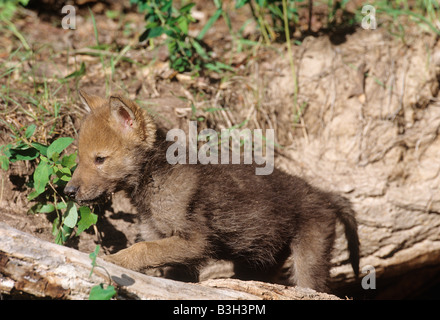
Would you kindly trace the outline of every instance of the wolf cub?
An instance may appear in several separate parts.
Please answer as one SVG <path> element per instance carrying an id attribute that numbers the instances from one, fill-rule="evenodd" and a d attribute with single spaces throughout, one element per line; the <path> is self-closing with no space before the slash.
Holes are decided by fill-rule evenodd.
<path id="1" fill-rule="evenodd" d="M 79 91 L 80 99 L 90 111 L 83 121 L 80 130 L 78 145 L 79 151 L 79 164 L 65 190 L 66 194 L 81 204 L 94 203 L 107 194 L 123 189 L 138 211 L 140 227 L 152 230 L 155 234 L 155 240 L 136 243 L 130 247 L 105 257 L 109 261 L 130 269 L 139 270 L 152 267 L 179 266 L 201 267 L 209 259 L 222 259 L 234 262 L 234 271 L 237 278 L 271 281 L 276 277 L 287 258 L 292 257 L 294 262 L 290 269 L 289 284 L 312 288 L 318 291 L 327 291 L 332 248 L 334 243 L 336 220 L 343 222 L 352 266 L 357 276 L 359 265 L 359 243 L 354 213 L 348 200 L 338 195 L 315 188 L 299 177 L 289 175 L 275 168 L 271 175 L 255 175 L 255 165 L 171 164 L 166 161 L 166 152 L 172 142 L 166 141 L 165 133 L 157 127 L 152 118 L 134 102 L 117 95 L 106 99 Z"/>

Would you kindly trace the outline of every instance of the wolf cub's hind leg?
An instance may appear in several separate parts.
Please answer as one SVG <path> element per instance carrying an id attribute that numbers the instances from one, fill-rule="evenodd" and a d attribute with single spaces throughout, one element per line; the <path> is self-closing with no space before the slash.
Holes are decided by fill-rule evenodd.
<path id="1" fill-rule="evenodd" d="M 327 226 L 323 228 L 321 223 L 308 222 L 307 230 L 302 230 L 301 235 L 292 241 L 292 251 L 293 263 L 290 274 L 290 282 L 295 285 L 302 287 L 311 288 L 320 292 L 328 292 L 328 287 L 327 285 L 329 276 L 331 253 L 334 241 L 335 234 L 334 229 L 334 223 L 330 223 L 331 226 Z"/>

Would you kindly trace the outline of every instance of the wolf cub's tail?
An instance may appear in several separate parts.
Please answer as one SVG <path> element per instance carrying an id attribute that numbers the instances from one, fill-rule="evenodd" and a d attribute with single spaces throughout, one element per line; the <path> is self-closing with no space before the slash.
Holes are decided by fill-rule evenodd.
<path id="1" fill-rule="evenodd" d="M 337 213 L 339 220 L 343 223 L 345 230 L 345 235 L 348 243 L 349 255 L 349 259 L 353 269 L 356 277 L 360 276 L 359 275 L 359 268 L 360 252 L 359 248 L 360 244 L 357 229 L 357 223 L 355 217 L 355 213 L 351 206 L 351 204 L 349 200 L 339 195 L 333 195 L 333 201 L 338 207 Z"/>

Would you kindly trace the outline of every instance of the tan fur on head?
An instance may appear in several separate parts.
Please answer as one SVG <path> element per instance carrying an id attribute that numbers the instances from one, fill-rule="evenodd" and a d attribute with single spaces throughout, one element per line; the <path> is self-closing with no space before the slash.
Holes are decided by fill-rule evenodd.
<path id="1" fill-rule="evenodd" d="M 118 122 L 119 126 L 122 126 L 122 130 L 133 130 L 136 137 L 147 144 L 149 148 L 152 147 L 155 140 L 155 135 L 150 133 L 155 133 L 156 127 L 153 121 L 146 111 L 142 109 L 134 102 L 125 98 L 120 95 L 112 95 L 109 100 L 110 109 L 113 116 Z"/>
<path id="2" fill-rule="evenodd" d="M 77 90 L 81 101 L 86 108 L 88 112 L 90 112 L 94 109 L 98 108 L 104 104 L 106 103 L 106 99 L 100 97 L 95 95 L 90 95 L 85 92 L 81 90 Z"/>
<path id="3" fill-rule="evenodd" d="M 132 150 L 142 150 L 147 151 L 153 148 L 156 138 L 156 128 L 150 116 L 135 103 L 118 95 L 105 99 L 98 96 L 88 94 L 80 89 L 79 94 L 84 105 L 89 111 L 81 126 L 78 144 L 80 162 L 66 188 L 71 192 L 75 191 L 76 200 L 82 202 L 93 201 L 107 193 L 111 193 L 118 189 L 118 185 L 134 172 L 139 164 L 137 153 Z"/>
<path id="4" fill-rule="evenodd" d="M 112 95 L 108 100 L 95 95 L 90 95 L 82 90 L 78 90 L 81 101 L 90 113 L 102 108 L 109 110 L 112 117 L 109 121 L 114 120 L 115 122 L 115 128 L 119 128 L 121 130 L 132 139 L 141 141 L 147 145 L 147 147 L 152 147 L 155 140 L 156 127 L 154 122 L 147 112 L 138 106 L 135 102 L 125 98 L 121 95 Z"/>

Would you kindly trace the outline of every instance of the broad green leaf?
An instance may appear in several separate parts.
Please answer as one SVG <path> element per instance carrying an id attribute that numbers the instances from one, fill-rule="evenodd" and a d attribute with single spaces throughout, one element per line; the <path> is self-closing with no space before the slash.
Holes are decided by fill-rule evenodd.
<path id="1" fill-rule="evenodd" d="M 56 204 L 56 208 L 60 210 L 66 209 L 67 208 L 67 204 L 64 202 L 60 202 Z"/>
<path id="2" fill-rule="evenodd" d="M 39 151 L 41 155 L 47 156 L 47 152 L 48 146 L 38 143 L 34 142 L 30 144 L 32 145 L 32 146 Z"/>
<path id="3" fill-rule="evenodd" d="M 27 197 L 28 200 L 30 201 L 37 197 L 40 193 L 36 192 L 38 191 L 34 191 L 30 193 Z"/>
<path id="4" fill-rule="evenodd" d="M 41 161 L 35 170 L 33 175 L 34 181 L 34 187 L 37 193 L 40 194 L 44 192 L 47 184 L 49 182 L 49 178 L 52 170 L 46 162 Z"/>
<path id="5" fill-rule="evenodd" d="M 163 34 L 165 30 L 163 27 L 158 26 L 158 27 L 151 28 L 148 33 L 147 39 L 148 38 L 154 38 L 159 36 Z"/>
<path id="6" fill-rule="evenodd" d="M 188 34 L 188 30 L 189 24 L 187 19 L 183 16 L 182 16 L 177 20 L 177 24 L 180 30 L 186 35 Z"/>
<path id="7" fill-rule="evenodd" d="M 32 136 L 35 131 L 36 127 L 36 125 L 34 124 L 32 124 L 28 126 L 25 132 L 25 137 L 28 139 Z"/>
<path id="8" fill-rule="evenodd" d="M 71 177 L 71 171 L 69 168 L 61 166 L 62 165 L 56 165 L 58 166 L 54 167 L 54 171 L 57 177 L 58 178 L 63 181 L 67 181 L 66 182 L 70 181 Z M 58 179 L 56 179 L 56 182 L 54 179 L 54 183 L 58 183 Z"/>
<path id="9" fill-rule="evenodd" d="M 10 159 L 11 163 L 19 160 L 33 160 L 38 157 L 39 153 L 37 149 L 28 147 L 19 146 L 17 147 L 9 150 L 11 155 Z"/>
<path id="10" fill-rule="evenodd" d="M 63 150 L 67 148 L 74 140 L 73 138 L 69 137 L 61 137 L 56 140 L 48 147 L 47 152 L 47 157 L 50 159 L 52 159 L 53 155 L 56 153 L 60 154 Z"/>
<path id="11" fill-rule="evenodd" d="M 96 214 L 92 213 L 89 207 L 84 206 L 79 208 L 80 216 L 81 217 L 78 223 L 77 235 L 81 234 L 84 230 L 86 230 L 91 226 L 97 223 L 98 216 Z"/>
<path id="12" fill-rule="evenodd" d="M 55 243 L 59 245 L 63 245 L 63 241 L 62 232 L 59 230 L 55 230 L 54 237 L 55 235 Z"/>
<path id="13" fill-rule="evenodd" d="M 24 150 L 29 149 L 29 145 L 22 141 L 21 141 L 17 142 L 17 143 L 14 148 L 11 148 L 11 150 Z"/>
<path id="14" fill-rule="evenodd" d="M 66 212 L 65 211 L 64 225 L 65 225 L 70 228 L 74 228 L 78 220 L 78 212 L 74 202 L 70 201 L 69 201 L 67 205 Z"/>
<path id="15" fill-rule="evenodd" d="M 71 180 L 71 175 L 63 175 L 60 179 L 61 181 L 68 182 Z"/>
<path id="16" fill-rule="evenodd" d="M 38 208 L 36 211 L 40 213 L 49 213 L 55 211 L 55 206 L 52 204 L 45 204 L 40 207 L 42 208 Z"/>
<path id="17" fill-rule="evenodd" d="M 103 284 L 99 284 L 101 285 L 93 286 L 91 290 L 89 296 L 89 300 L 110 300 L 116 293 L 115 287 L 111 285 L 108 285 L 105 289 Z"/>

